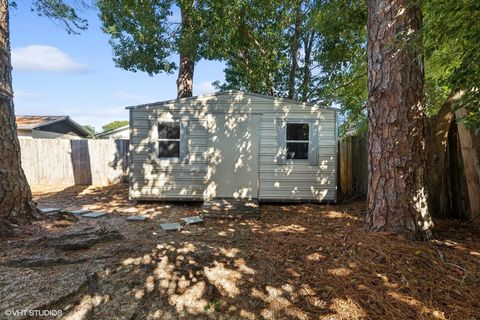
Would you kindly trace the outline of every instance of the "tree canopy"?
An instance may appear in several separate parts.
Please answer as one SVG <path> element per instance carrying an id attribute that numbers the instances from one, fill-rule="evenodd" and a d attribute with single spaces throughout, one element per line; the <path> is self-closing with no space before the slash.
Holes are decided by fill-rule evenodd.
<path id="1" fill-rule="evenodd" d="M 97 134 L 95 127 L 91 125 L 87 125 L 89 124 L 81 126 L 90 133 L 88 134 L 92 137 L 95 136 L 96 132 Z"/>
<path id="2" fill-rule="evenodd" d="M 477 133 L 480 133 L 480 52 L 479 48 L 480 38 L 480 2 L 476 0 L 453 1 L 445 0 L 424 0 L 424 28 L 427 92 L 427 101 L 430 113 L 436 113 L 452 92 L 463 91 L 464 95 L 459 102 L 468 112 L 466 117 L 461 120 L 468 126 L 476 129 Z"/>
<path id="3" fill-rule="evenodd" d="M 104 125 L 102 127 L 103 132 L 114 130 L 121 127 L 128 125 L 130 123 L 126 120 L 117 120 Z"/>
<path id="4" fill-rule="evenodd" d="M 262 8 L 252 15 L 248 10 L 258 5 L 252 1 L 247 1 L 249 5 L 245 10 L 250 14 L 241 15 L 238 11 L 237 27 L 233 28 L 244 43 L 246 38 L 240 32 L 242 23 L 249 26 L 251 41 L 246 43 L 244 52 L 239 51 L 224 55 L 227 65 L 225 72 L 226 83 L 217 83 L 217 87 L 223 89 L 241 89 L 287 97 L 289 81 L 288 74 L 293 64 L 299 64 L 295 76 L 296 91 L 294 98 L 329 105 L 338 105 L 346 115 L 350 122 L 364 121 L 367 96 L 367 59 L 366 55 L 367 19 L 367 5 L 365 0 L 357 1 L 340 0 L 310 1 L 305 0 L 297 2 L 272 1 L 267 7 L 270 12 L 262 16 Z M 431 115 L 436 113 L 452 92 L 461 90 L 465 93 L 460 103 L 467 108 L 468 114 L 462 121 L 480 131 L 480 92 L 478 88 L 480 81 L 480 52 L 477 47 L 480 42 L 480 2 L 473 0 L 458 1 L 440 0 L 426 0 L 421 2 L 424 16 L 423 41 L 425 65 L 427 113 Z M 298 46 L 293 46 L 295 25 L 295 5 L 300 7 L 301 23 Z M 298 49 L 296 55 L 292 48 Z M 238 42 L 234 47 L 239 48 Z M 271 16 L 271 20 L 264 17 Z"/>
<path id="5" fill-rule="evenodd" d="M 77 14 L 79 10 L 90 7 L 90 3 L 89 0 L 76 0 L 71 1 L 67 0 L 34 0 L 31 4 L 31 10 L 41 16 L 47 17 L 52 20 L 70 34 L 77 34 L 87 29 L 88 27 L 88 21 Z M 19 8 L 18 1 L 10 1 L 10 6 L 13 8 Z"/>

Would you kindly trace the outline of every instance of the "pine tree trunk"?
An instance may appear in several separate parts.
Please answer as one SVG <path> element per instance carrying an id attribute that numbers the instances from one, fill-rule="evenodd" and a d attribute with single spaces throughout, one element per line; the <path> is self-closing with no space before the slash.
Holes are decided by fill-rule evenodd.
<path id="1" fill-rule="evenodd" d="M 368 145 L 369 159 L 368 208 L 366 226 L 370 231 L 392 231 L 403 235 L 410 239 L 425 240 L 431 238 L 432 223 L 428 209 L 425 158 L 425 125 L 423 84 L 424 78 L 420 35 L 422 19 L 421 10 L 417 2 L 406 0 L 368 0 L 368 85 L 369 89 L 368 110 Z"/>
<path id="2" fill-rule="evenodd" d="M 294 9 L 295 15 L 294 32 L 291 45 L 291 62 L 289 75 L 289 79 L 288 98 L 293 100 L 295 96 L 295 82 L 297 70 L 298 63 L 297 59 L 299 46 L 299 41 L 301 30 L 301 9 L 302 1 L 300 1 L 296 4 L 295 11 Z"/>
<path id="3" fill-rule="evenodd" d="M 32 199 L 31 191 L 21 166 L 20 149 L 19 143 L 16 131 L 12 89 L 10 48 L 9 37 L 9 23 L 8 0 L 0 0 L 0 140 L 0 237 L 13 234 L 13 225 L 20 225 L 29 223 L 35 216 L 37 212 L 36 206 Z"/>
<path id="4" fill-rule="evenodd" d="M 177 81 L 177 98 L 191 97 L 193 93 L 193 83 L 194 65 L 195 63 L 188 55 L 180 54 L 180 63 L 178 76 Z"/>
<path id="5" fill-rule="evenodd" d="M 313 46 L 313 41 L 315 36 L 315 32 L 311 30 L 311 32 L 307 34 L 304 40 L 304 59 L 303 74 L 303 78 L 301 87 L 302 93 L 302 101 L 308 101 L 309 95 L 311 75 L 311 69 L 310 71 L 311 63 L 311 54 Z"/>
<path id="6" fill-rule="evenodd" d="M 194 9 L 194 1 L 190 1 L 187 3 L 183 3 L 183 6 L 180 6 L 180 10 L 182 23 L 181 29 L 180 52 L 180 62 L 177 83 L 177 98 L 191 97 L 193 93 L 193 80 L 195 60 L 196 42 L 197 41 L 194 23 L 191 16 Z"/>

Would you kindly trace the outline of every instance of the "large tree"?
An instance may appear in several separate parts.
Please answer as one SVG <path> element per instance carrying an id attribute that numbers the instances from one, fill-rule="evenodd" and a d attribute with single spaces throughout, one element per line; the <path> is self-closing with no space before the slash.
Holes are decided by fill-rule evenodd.
<path id="1" fill-rule="evenodd" d="M 234 89 L 243 90 L 306 101 L 311 100 L 318 77 L 312 75 L 312 69 L 319 69 L 312 66 L 313 59 L 319 40 L 318 33 L 310 26 L 315 6 L 315 1 L 309 0 L 297 0 L 293 1 L 279 0 L 234 0 L 213 2 L 219 19 L 212 24 L 213 28 L 207 28 L 208 36 L 216 44 L 221 44 L 216 52 L 218 57 L 226 61 L 225 78 L 225 83 L 217 83 L 217 87 L 221 89 Z M 218 29 L 229 31 L 224 33 L 218 33 Z M 209 23 L 214 20 L 208 19 Z"/>
<path id="2" fill-rule="evenodd" d="M 114 59 L 117 66 L 130 71 L 142 71 L 152 75 L 163 72 L 171 73 L 178 69 L 177 86 L 177 98 L 192 96 L 194 69 L 195 63 L 206 55 L 205 51 L 208 47 L 201 37 L 201 32 L 203 27 L 202 8 L 200 2 L 192 0 L 180 0 L 176 1 L 168 0 L 157 1 L 153 0 L 138 1 L 122 0 L 99 0 L 98 4 L 104 32 L 110 35 L 110 43 L 113 49 Z M 178 64 L 173 60 L 176 53 L 179 57 Z M 179 16 L 174 15 L 174 11 L 179 11 Z"/>
<path id="3" fill-rule="evenodd" d="M 38 210 L 32 198 L 32 194 L 21 165 L 20 147 L 17 135 L 13 100 L 12 77 L 9 25 L 9 0 L 0 0 L 0 142 L 0 237 L 7 236 L 13 234 L 14 226 L 26 224 L 38 216 Z M 73 8 L 61 0 L 54 1 L 46 0 L 38 0 L 33 2 L 33 10 L 39 14 L 55 19 L 61 23 L 64 29 L 71 33 L 75 33 L 86 28 L 86 21 L 78 16 Z M 17 6 L 16 2 L 11 2 L 12 6 Z"/>
<path id="4" fill-rule="evenodd" d="M 402 234 L 411 239 L 425 240 L 431 238 L 431 229 L 433 225 L 430 216 L 427 199 L 425 160 L 425 107 L 423 87 L 424 77 L 421 28 L 422 24 L 421 9 L 418 2 L 413 0 L 368 0 L 368 152 L 369 156 L 368 173 L 368 197 L 367 228 L 372 231 L 392 231 Z"/>
<path id="5" fill-rule="evenodd" d="M 9 31 L 9 0 L 0 0 L 0 136 L 1 140 L 0 147 L 0 236 L 5 236 L 13 233 L 13 225 L 19 225 L 27 223 L 33 219 L 37 211 L 35 203 L 32 200 L 32 195 L 21 165 L 19 141 L 17 136 L 14 109 L 11 70 L 11 61 Z"/>

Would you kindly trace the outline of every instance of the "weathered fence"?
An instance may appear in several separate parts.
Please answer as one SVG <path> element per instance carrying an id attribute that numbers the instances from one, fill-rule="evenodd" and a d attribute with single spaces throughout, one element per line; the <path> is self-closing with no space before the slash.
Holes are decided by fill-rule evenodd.
<path id="1" fill-rule="evenodd" d="M 480 136 L 475 134 L 473 130 L 468 130 L 461 122 L 457 124 L 457 119 L 465 116 L 465 108 L 454 108 L 455 96 L 444 104 L 438 114 L 428 119 L 426 129 L 426 142 L 427 178 L 429 193 L 430 210 L 434 216 L 445 218 L 457 218 L 474 221 L 480 224 Z"/>
<path id="2" fill-rule="evenodd" d="M 429 194 L 429 202 L 431 214 L 435 217 L 442 218 L 453 218 L 473 221 L 480 224 L 480 136 L 456 121 L 457 116 L 461 117 L 462 108 L 454 110 L 450 99 L 441 109 L 437 115 L 427 119 L 426 132 L 426 175 Z M 342 137 L 339 141 L 339 161 L 338 165 L 339 201 L 351 200 L 366 195 L 368 187 L 368 160 L 366 135 L 349 135 Z"/>
<path id="3" fill-rule="evenodd" d="M 365 196 L 367 192 L 367 167 L 368 163 L 367 154 L 367 141 L 366 134 L 362 134 L 360 135 L 348 135 L 341 138 L 338 143 L 339 157 L 338 155 L 339 163 L 338 168 L 339 176 L 340 200 L 345 200 L 357 198 Z"/>
<path id="4" fill-rule="evenodd" d="M 57 185 L 61 186 L 78 185 L 105 185 L 123 182 L 128 174 L 128 140 L 78 140 L 56 139 L 20 139 L 22 165 L 28 181 L 31 186 L 52 186 Z"/>

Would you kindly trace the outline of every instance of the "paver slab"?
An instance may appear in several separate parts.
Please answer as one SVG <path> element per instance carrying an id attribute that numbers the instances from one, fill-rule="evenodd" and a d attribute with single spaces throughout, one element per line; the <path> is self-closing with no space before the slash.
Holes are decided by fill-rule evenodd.
<path id="1" fill-rule="evenodd" d="M 82 209 L 78 210 L 74 210 L 68 211 L 72 214 L 76 216 L 81 216 L 87 213 L 92 212 L 92 210 Z"/>
<path id="2" fill-rule="evenodd" d="M 92 211 L 92 212 L 82 215 L 82 217 L 93 218 L 97 218 L 102 217 L 108 214 L 104 212 L 94 211 Z"/>
<path id="3" fill-rule="evenodd" d="M 186 225 L 195 224 L 203 223 L 205 221 L 199 216 L 192 216 L 188 217 L 182 218 Z"/>
<path id="4" fill-rule="evenodd" d="M 182 229 L 182 226 L 178 223 L 162 223 L 164 224 L 160 224 L 161 229 L 165 231 L 178 231 Z"/>

